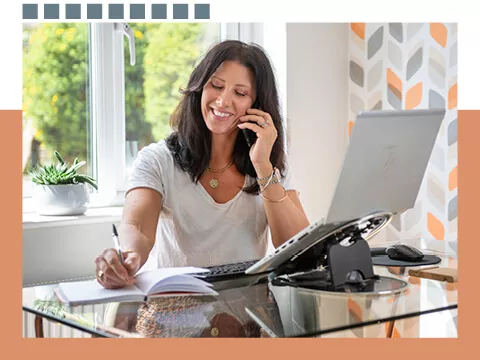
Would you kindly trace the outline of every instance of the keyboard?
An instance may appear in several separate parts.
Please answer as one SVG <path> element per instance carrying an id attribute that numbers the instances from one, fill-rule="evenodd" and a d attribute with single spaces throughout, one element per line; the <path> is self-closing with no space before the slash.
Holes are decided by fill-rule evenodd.
<path id="1" fill-rule="evenodd" d="M 247 261 L 214 266 L 206 267 L 211 272 L 204 274 L 206 281 L 215 281 L 226 280 L 242 276 L 247 276 L 244 271 L 247 269 L 259 260 L 251 260 Z"/>

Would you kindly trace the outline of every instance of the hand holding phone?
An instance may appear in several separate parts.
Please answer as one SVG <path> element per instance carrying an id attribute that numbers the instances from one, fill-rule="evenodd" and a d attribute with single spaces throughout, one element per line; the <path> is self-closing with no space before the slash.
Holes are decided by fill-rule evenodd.
<path id="1" fill-rule="evenodd" d="M 255 143 L 255 142 L 257 138 L 256 133 L 253 131 L 249 129 L 242 129 L 243 134 L 249 148 L 250 147 Z M 257 101 L 255 101 L 255 102 L 252 106 L 252 108 L 257 109 L 259 109 Z M 248 121 L 249 123 L 256 124 L 256 122 L 252 121 Z"/>
<path id="2" fill-rule="evenodd" d="M 255 132 L 249 129 L 242 129 L 242 132 L 247 143 L 248 147 L 251 147 L 255 142 L 257 138 Z"/>

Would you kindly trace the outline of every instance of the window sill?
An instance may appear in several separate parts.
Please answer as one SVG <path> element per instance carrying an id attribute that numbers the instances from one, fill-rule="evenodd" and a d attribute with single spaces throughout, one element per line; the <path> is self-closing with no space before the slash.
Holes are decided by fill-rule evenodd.
<path id="1" fill-rule="evenodd" d="M 23 230 L 28 230 L 40 228 L 45 228 L 62 226 L 77 225 L 90 224 L 106 222 L 117 222 L 121 220 L 123 207 L 119 206 L 107 207 L 89 208 L 83 215 L 75 216 L 44 216 L 33 213 L 23 213 L 22 219 L 23 225 Z"/>

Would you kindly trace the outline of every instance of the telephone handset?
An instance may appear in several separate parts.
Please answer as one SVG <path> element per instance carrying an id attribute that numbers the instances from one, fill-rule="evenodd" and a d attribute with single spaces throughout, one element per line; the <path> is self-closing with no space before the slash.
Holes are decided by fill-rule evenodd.
<path id="1" fill-rule="evenodd" d="M 249 147 L 250 147 L 254 144 L 257 139 L 256 133 L 253 131 L 249 129 L 242 129 L 243 134 L 248 146 Z M 253 108 L 258 109 L 259 107 L 257 101 L 255 101 L 251 108 Z M 256 124 L 258 123 L 251 121 L 250 121 L 249 122 Z"/>

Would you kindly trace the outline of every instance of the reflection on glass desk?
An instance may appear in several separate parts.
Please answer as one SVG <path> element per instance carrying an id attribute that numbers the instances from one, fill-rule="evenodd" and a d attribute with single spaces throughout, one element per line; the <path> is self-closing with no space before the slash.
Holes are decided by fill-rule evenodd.
<path id="1" fill-rule="evenodd" d="M 35 316 L 35 336 L 43 337 L 43 319 L 50 320 L 98 337 L 260 337 L 260 328 L 245 312 L 246 307 L 268 301 L 268 292 L 265 282 L 265 275 L 243 277 L 238 279 L 215 283 L 215 288 L 220 293 L 217 297 L 207 296 L 173 296 L 154 298 L 145 302 L 117 302 L 85 305 L 67 306 L 59 302 L 54 294 L 54 290 L 57 284 L 28 287 L 23 289 L 23 310 Z"/>
<path id="2" fill-rule="evenodd" d="M 452 322 L 456 329 L 457 284 L 417 278 L 408 276 L 408 268 L 374 266 L 375 273 L 380 276 L 400 279 L 410 284 L 405 290 L 384 295 L 335 293 L 282 286 L 269 285 L 264 276 L 249 276 L 239 279 L 215 283 L 215 288 L 219 293 L 219 297 L 183 296 L 159 298 L 141 303 L 114 303 L 66 307 L 57 301 L 53 291 L 55 284 L 23 288 L 23 310 L 35 317 L 35 335 L 43 336 L 43 319 L 50 320 L 95 336 L 104 337 L 259 337 L 263 336 L 280 337 L 332 336 L 348 330 L 358 337 L 391 337 L 401 321 L 412 321 L 407 327 L 413 337 L 421 336 L 422 332 L 415 328 L 422 319 L 428 319 L 431 314 L 442 314 L 442 324 L 436 318 L 433 325 L 422 323 L 422 329 L 426 326 L 440 327 Z M 434 251 L 443 260 L 438 266 L 456 266 L 455 255 Z M 386 330 L 369 332 L 368 328 L 379 324 Z"/>
<path id="3" fill-rule="evenodd" d="M 454 284 L 405 276 L 408 280 L 410 285 L 404 292 L 382 295 L 333 293 L 283 286 L 268 286 L 274 300 L 267 304 L 260 304 L 246 309 L 249 314 L 271 337 L 306 337 L 316 336 L 378 324 L 382 322 L 391 322 L 436 312 L 452 310 L 457 308 L 457 286 Z M 375 267 L 375 272 L 379 275 L 400 277 L 404 269 Z M 457 312 L 449 312 L 453 318 Z"/>

